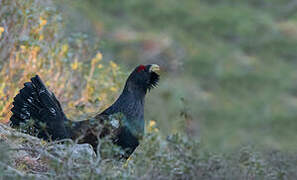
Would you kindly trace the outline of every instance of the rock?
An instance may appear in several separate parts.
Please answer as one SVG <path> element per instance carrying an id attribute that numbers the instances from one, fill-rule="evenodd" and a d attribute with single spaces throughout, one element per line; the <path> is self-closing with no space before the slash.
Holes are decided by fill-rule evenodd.
<path id="1" fill-rule="evenodd" d="M 51 147 L 48 148 L 50 148 L 49 151 L 50 152 L 54 155 L 62 159 L 69 158 L 73 160 L 74 161 L 90 161 L 97 157 L 91 145 L 89 144 L 56 144 Z"/>

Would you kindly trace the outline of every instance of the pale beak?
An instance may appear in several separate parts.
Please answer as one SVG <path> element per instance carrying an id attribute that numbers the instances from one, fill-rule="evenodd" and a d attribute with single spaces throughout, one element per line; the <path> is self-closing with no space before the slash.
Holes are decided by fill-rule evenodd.
<path id="1" fill-rule="evenodd" d="M 160 66 L 156 64 L 151 64 L 151 66 L 149 70 L 151 72 L 153 72 L 158 73 L 160 70 Z"/>

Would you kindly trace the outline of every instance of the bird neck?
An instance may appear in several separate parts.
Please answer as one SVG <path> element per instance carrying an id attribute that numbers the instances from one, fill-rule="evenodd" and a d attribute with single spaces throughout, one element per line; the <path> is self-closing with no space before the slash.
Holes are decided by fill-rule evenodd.
<path id="1" fill-rule="evenodd" d="M 102 114 L 111 115 L 117 113 L 122 113 L 125 117 L 123 121 L 125 121 L 121 123 L 128 128 L 134 136 L 142 136 L 144 133 L 144 101 L 146 92 L 142 89 L 134 87 L 130 85 L 126 84 L 124 89 L 122 93 L 118 99 L 113 103 L 113 105 L 106 109 Z"/>

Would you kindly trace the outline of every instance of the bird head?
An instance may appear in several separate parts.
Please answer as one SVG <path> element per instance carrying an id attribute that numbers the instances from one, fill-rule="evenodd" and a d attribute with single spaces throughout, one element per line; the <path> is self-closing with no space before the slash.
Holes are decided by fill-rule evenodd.
<path id="1" fill-rule="evenodd" d="M 157 86 L 158 84 L 159 79 L 159 75 L 158 72 L 160 71 L 160 67 L 158 65 L 154 64 L 151 64 L 147 65 L 141 65 L 137 66 L 134 70 L 130 75 L 127 81 L 126 85 L 130 86 L 128 87 L 134 89 L 136 88 L 142 90 L 146 93 L 148 89 L 149 90 Z"/>

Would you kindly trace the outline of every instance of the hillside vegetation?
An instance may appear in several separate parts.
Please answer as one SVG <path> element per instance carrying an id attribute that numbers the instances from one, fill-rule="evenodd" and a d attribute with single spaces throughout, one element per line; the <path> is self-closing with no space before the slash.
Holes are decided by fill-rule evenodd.
<path id="1" fill-rule="evenodd" d="M 159 63 L 163 69 L 160 86 L 149 93 L 146 103 L 145 118 L 147 122 L 146 135 L 133 155 L 128 161 L 106 158 L 101 154 L 95 155 L 90 147 L 70 141 L 63 143 L 45 142 L 33 137 L 17 132 L 2 124 L 0 128 L 0 176 L 4 179 L 99 179 L 255 179 L 296 179 L 297 115 L 296 81 L 297 19 L 294 2 L 276 0 L 262 1 L 218 1 L 190 0 L 182 2 L 177 0 L 148 0 L 140 1 L 134 0 L 120 1 L 108 0 L 62 1 L 40 0 L 0 0 L 0 122 L 9 123 L 11 103 L 20 88 L 35 74 L 39 74 L 62 103 L 65 113 L 72 119 L 77 120 L 86 119 L 110 105 L 120 92 L 129 71 L 139 63 Z M 107 139 L 99 149 L 110 157 L 115 149 Z"/>

